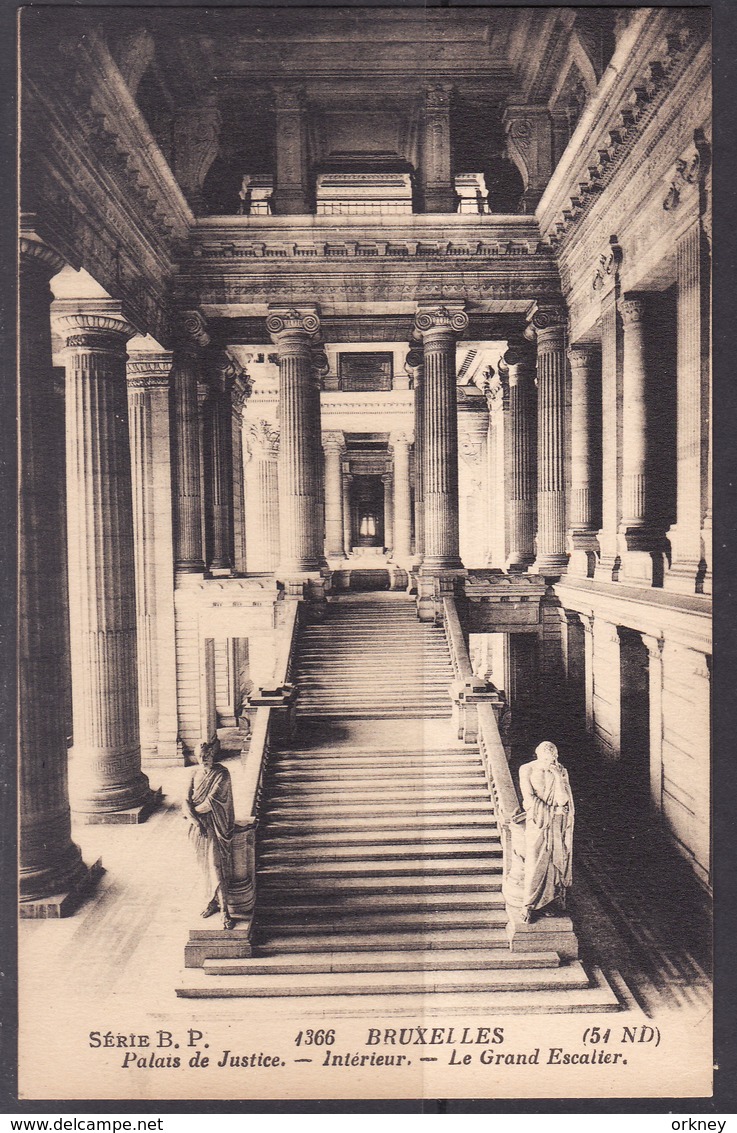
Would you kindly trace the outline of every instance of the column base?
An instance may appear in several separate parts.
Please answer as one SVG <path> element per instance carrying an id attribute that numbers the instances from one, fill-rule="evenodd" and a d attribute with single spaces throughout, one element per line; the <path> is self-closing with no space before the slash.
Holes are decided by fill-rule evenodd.
<path id="1" fill-rule="evenodd" d="M 544 577 L 559 577 L 567 571 L 568 559 L 568 553 L 564 553 L 544 554 L 537 557 L 530 568 L 530 573 L 536 573 Z"/>
<path id="2" fill-rule="evenodd" d="M 177 766 L 182 766 L 186 764 L 186 757 L 182 741 L 178 738 L 174 740 L 159 740 L 155 749 L 150 755 L 142 753 L 142 763 L 149 768 Z"/>
<path id="3" fill-rule="evenodd" d="M 84 872 L 75 883 L 63 892 L 19 903 L 19 919 L 61 919 L 74 913 L 84 899 L 93 891 L 104 871 L 100 858 L 91 867 L 85 867 Z"/>
<path id="4" fill-rule="evenodd" d="M 162 788 L 152 788 L 143 803 L 135 807 L 116 811 L 85 812 L 73 810 L 74 818 L 79 822 L 86 825 L 135 825 L 143 823 L 161 805 L 163 798 Z"/>
<path id="5" fill-rule="evenodd" d="M 514 557 L 510 556 L 505 563 L 504 571 L 508 572 L 521 573 L 529 571 L 534 561 L 534 555 L 519 555 Z M 498 569 L 496 563 L 488 562 L 488 569 Z"/>
<path id="6" fill-rule="evenodd" d="M 593 578 L 597 567 L 599 546 L 596 534 L 592 532 L 577 530 L 569 531 L 568 542 L 569 558 L 567 572 L 569 576 L 585 578 Z"/>
<path id="7" fill-rule="evenodd" d="M 425 213 L 438 213 L 447 214 L 456 212 L 458 201 L 455 190 L 449 187 L 443 187 L 441 188 L 426 188 L 424 194 L 424 209 Z"/>
<path id="8" fill-rule="evenodd" d="M 204 560 L 195 560 L 187 561 L 183 560 L 174 564 L 175 574 L 204 574 L 205 570 Z"/>
<path id="9" fill-rule="evenodd" d="M 706 571 L 704 563 L 682 561 L 666 569 L 663 582 L 664 589 L 671 592 L 689 595 L 704 593 L 703 585 Z"/>

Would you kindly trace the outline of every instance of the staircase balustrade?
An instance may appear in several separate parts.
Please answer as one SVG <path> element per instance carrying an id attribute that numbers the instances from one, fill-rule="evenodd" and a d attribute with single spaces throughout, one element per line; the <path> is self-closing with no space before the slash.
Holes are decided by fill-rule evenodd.
<path id="1" fill-rule="evenodd" d="M 485 680 L 474 673 L 470 661 L 466 642 L 454 597 L 446 595 L 442 600 L 443 625 L 453 668 L 453 681 L 450 687 L 450 693 L 453 703 L 453 717 L 459 739 L 466 743 L 476 743 L 478 739 L 478 706 L 482 703 L 489 703 L 494 706 L 498 715 L 504 707 L 497 691 L 489 686 Z"/>

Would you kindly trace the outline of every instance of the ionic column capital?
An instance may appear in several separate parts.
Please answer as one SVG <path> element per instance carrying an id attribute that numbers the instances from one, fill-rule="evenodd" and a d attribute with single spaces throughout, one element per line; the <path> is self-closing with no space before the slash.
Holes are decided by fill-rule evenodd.
<path id="1" fill-rule="evenodd" d="M 535 364 L 535 353 L 531 343 L 522 337 L 518 339 L 508 340 L 507 348 L 500 360 L 499 367 L 508 370 L 510 378 L 516 378 L 528 371 L 532 374 Z"/>
<path id="2" fill-rule="evenodd" d="M 210 343 L 210 336 L 207 330 L 207 321 L 197 309 L 180 312 L 175 322 L 176 330 L 181 341 L 181 345 L 185 347 L 193 347 L 206 348 Z"/>
<path id="3" fill-rule="evenodd" d="M 562 348 L 565 338 L 565 333 L 567 322 L 567 314 L 565 306 L 561 303 L 538 304 L 530 320 L 529 332 L 537 339 L 538 350 L 543 349 L 548 350 Z"/>
<path id="4" fill-rule="evenodd" d="M 64 338 L 65 350 L 82 349 L 124 351 L 126 341 L 139 333 L 138 329 L 128 320 L 119 301 L 108 299 L 93 299 L 77 300 L 56 300 L 52 306 L 52 319 L 55 330 Z"/>
<path id="5" fill-rule="evenodd" d="M 469 321 L 462 304 L 434 304 L 420 305 L 415 316 L 413 331 L 414 337 L 421 339 L 424 345 L 431 345 L 435 340 L 450 337 L 456 337 L 467 329 Z"/>
<path id="6" fill-rule="evenodd" d="M 171 376 L 173 353 L 163 351 L 159 353 L 129 354 L 126 366 L 127 385 L 129 389 L 168 389 Z"/>
<path id="7" fill-rule="evenodd" d="M 303 346 L 317 344 L 320 332 L 320 320 L 317 305 L 310 305 L 301 307 L 270 306 L 266 322 L 266 326 L 272 339 L 281 352 L 291 346 Z"/>
<path id="8" fill-rule="evenodd" d="M 393 483 L 394 479 L 394 473 L 391 471 L 387 471 L 381 475 L 381 480 L 384 485 L 389 485 Z"/>

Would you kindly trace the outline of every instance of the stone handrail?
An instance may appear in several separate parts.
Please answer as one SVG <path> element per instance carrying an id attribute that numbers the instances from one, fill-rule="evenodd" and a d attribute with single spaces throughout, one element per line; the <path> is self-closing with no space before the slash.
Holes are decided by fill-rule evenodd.
<path id="1" fill-rule="evenodd" d="M 255 709 L 249 747 L 243 756 L 243 775 L 238 810 L 247 817 L 236 824 L 233 842 L 233 873 L 229 895 L 231 912 L 252 922 L 257 890 L 256 869 L 257 862 L 256 841 L 260 812 L 264 777 L 273 745 L 290 733 L 296 692 L 289 683 L 299 628 L 299 602 L 288 602 L 285 607 L 272 681 L 251 698 L 251 706 Z"/>
<path id="2" fill-rule="evenodd" d="M 463 632 L 454 597 L 447 595 L 443 597 L 443 625 L 450 654 L 453 670 L 453 680 L 450 690 L 450 694 L 453 701 L 453 719 L 457 726 L 458 738 L 468 743 L 476 743 L 478 734 L 477 706 L 482 702 L 496 704 L 501 712 L 501 700 L 497 691 L 489 687 L 485 681 L 473 673 Z"/>
<path id="3" fill-rule="evenodd" d="M 503 879 L 502 890 L 507 906 L 521 907 L 524 880 L 525 830 L 525 814 L 512 778 L 493 707 L 490 703 L 481 703 L 477 706 L 478 724 L 478 743 L 499 826 L 503 859 Z"/>

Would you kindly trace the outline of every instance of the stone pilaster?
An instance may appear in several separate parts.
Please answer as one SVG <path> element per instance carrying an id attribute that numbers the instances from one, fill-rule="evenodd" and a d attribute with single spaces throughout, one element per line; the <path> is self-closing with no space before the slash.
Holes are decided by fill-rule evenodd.
<path id="1" fill-rule="evenodd" d="M 310 213 L 307 186 L 307 141 L 303 91 L 292 87 L 280 86 L 275 89 L 276 134 L 276 186 L 272 198 L 274 210 L 280 216 Z"/>
<path id="2" fill-rule="evenodd" d="M 206 176 L 218 153 L 221 123 L 221 116 L 214 96 L 207 96 L 201 105 L 181 108 L 175 115 L 173 124 L 174 142 L 173 168 L 177 180 L 195 213 L 200 215 L 204 210 L 203 187 Z"/>
<path id="3" fill-rule="evenodd" d="M 276 570 L 279 559 L 279 508 L 278 473 L 279 433 L 275 426 L 264 420 L 249 422 L 246 428 L 246 443 L 244 448 L 246 497 L 246 534 L 247 568 L 249 573 L 269 573 Z"/>
<path id="4" fill-rule="evenodd" d="M 246 373 L 237 366 L 237 371 L 231 392 L 232 450 L 234 563 L 236 572 L 242 574 L 246 572 L 247 552 L 245 510 L 245 494 L 243 448 L 243 414 L 246 401 L 250 395 L 251 385 Z"/>
<path id="5" fill-rule="evenodd" d="M 394 542 L 394 508 L 393 489 L 394 477 L 392 472 L 386 472 L 381 476 L 383 487 L 383 511 L 384 515 L 383 528 L 383 541 L 384 547 L 389 556 L 392 557 Z"/>
<path id="6" fill-rule="evenodd" d="M 411 502 L 409 448 L 413 438 L 401 431 L 390 434 L 390 442 L 393 452 L 394 473 L 393 478 L 393 559 L 400 566 L 407 568 L 411 555 Z"/>
<path id="7" fill-rule="evenodd" d="M 593 577 L 597 555 L 598 505 L 599 476 L 596 466 L 599 434 L 596 423 L 596 410 L 598 406 L 597 388 L 601 380 L 601 354 L 599 344 L 583 343 L 571 347 L 568 352 L 572 378 L 571 391 L 571 492 L 568 537 L 570 557 L 567 573 L 581 577 Z"/>
<path id="8" fill-rule="evenodd" d="M 557 306 L 539 306 L 531 321 L 537 338 L 537 371 L 538 393 L 537 420 L 537 534 L 534 570 L 545 577 L 558 576 L 565 572 L 568 557 L 565 547 L 565 531 L 566 515 L 564 454 L 566 357 L 565 350 L 565 309 Z"/>
<path id="9" fill-rule="evenodd" d="M 421 563 L 424 556 L 424 382 L 424 356 L 421 350 L 411 349 L 407 356 L 405 368 L 411 379 L 414 396 L 414 521 L 415 538 L 414 555 L 417 565 Z"/>
<path id="10" fill-rule="evenodd" d="M 648 651 L 649 719 L 650 760 L 649 777 L 651 802 L 658 811 L 662 811 L 663 797 L 663 743 L 664 739 L 663 726 L 663 638 L 642 634 L 642 640 Z"/>
<path id="11" fill-rule="evenodd" d="M 462 569 L 459 551 L 458 502 L 458 450 L 456 384 L 456 337 L 468 327 L 468 316 L 459 306 L 429 305 L 420 309 L 415 318 L 415 335 L 422 339 L 424 358 L 424 390 L 422 426 L 423 444 L 424 546 L 423 572 L 432 572 Z"/>
<path id="12" fill-rule="evenodd" d="M 181 573 L 204 573 L 202 541 L 202 513 L 200 431 L 198 397 L 198 384 L 202 370 L 201 363 L 201 352 L 210 342 L 202 317 L 195 311 L 182 315 L 181 326 L 182 332 L 181 341 L 174 353 L 172 372 L 171 408 L 172 428 L 172 479 L 175 570 Z"/>
<path id="13" fill-rule="evenodd" d="M 209 388 L 203 407 L 203 431 L 207 544 L 207 567 L 213 574 L 231 574 L 235 568 L 234 527 L 233 434 L 234 430 L 232 401 L 234 384 L 239 369 L 223 351 L 211 353 L 208 363 Z"/>
<path id="14" fill-rule="evenodd" d="M 503 358 L 507 372 L 510 426 L 511 432 L 511 466 L 508 484 L 503 485 L 509 498 L 509 551 L 506 565 L 508 570 L 524 571 L 531 565 L 535 557 L 534 541 L 537 511 L 535 452 L 535 419 L 536 407 L 534 351 L 527 342 L 510 342 Z"/>
<path id="15" fill-rule="evenodd" d="M 507 148 L 510 158 L 517 166 L 523 178 L 524 186 L 522 204 L 524 213 L 533 213 L 549 181 L 553 168 L 553 135 L 551 117 L 546 107 L 537 105 L 510 105 L 504 112 L 504 126 L 507 139 Z"/>
<path id="16" fill-rule="evenodd" d="M 458 389 L 458 406 L 459 494 L 459 546 L 461 558 L 466 567 L 478 568 L 486 565 L 488 546 L 488 461 L 487 446 L 489 427 L 489 415 L 486 401 L 483 397 L 467 395 L 462 389 Z"/>
<path id="17" fill-rule="evenodd" d="M 452 177 L 451 154 L 450 118 L 451 88 L 446 84 L 437 84 L 427 88 L 425 95 L 425 109 L 423 127 L 422 168 L 424 191 L 424 212 L 429 213 L 451 213 L 456 211 L 457 200 Z"/>
<path id="18" fill-rule="evenodd" d="M 137 681 L 135 581 L 130 452 L 126 379 L 126 342 L 135 332 L 116 300 L 63 300 L 55 304 L 56 325 L 65 342 L 64 354 L 67 376 L 67 453 L 68 547 L 72 670 L 73 674 L 75 807 L 92 822 L 141 822 L 161 796 L 152 792 L 141 767 Z"/>
<path id="19" fill-rule="evenodd" d="M 578 615 L 584 630 L 584 683 L 585 717 L 586 730 L 589 735 L 593 735 L 594 729 L 594 665 L 593 616 L 582 614 Z"/>
<path id="20" fill-rule="evenodd" d="M 351 495 L 350 486 L 352 482 L 352 476 L 348 470 L 346 465 L 342 465 L 342 472 L 343 523 L 343 535 L 345 556 L 347 557 L 351 554 L 352 548 L 352 526 L 351 503 Z"/>
<path id="21" fill-rule="evenodd" d="M 313 366 L 313 345 L 319 333 L 320 321 L 315 308 L 271 308 L 266 325 L 278 349 L 280 369 L 279 402 L 281 436 L 279 458 L 280 535 L 281 559 L 279 571 L 282 576 L 318 572 L 322 558 L 322 526 L 320 520 L 321 487 L 320 483 L 321 437 L 319 388 Z"/>
<path id="22" fill-rule="evenodd" d="M 343 496 L 341 472 L 341 457 L 345 449 L 345 440 L 342 432 L 327 432 L 322 434 L 322 444 L 324 456 L 325 520 L 325 554 L 328 559 L 341 559 L 345 557 L 344 547 Z"/>
<path id="23" fill-rule="evenodd" d="M 172 492 L 169 399 L 172 365 L 172 353 L 141 353 L 130 351 L 127 367 L 128 400 L 131 461 L 136 588 L 137 659 L 140 732 L 142 760 L 183 763 L 182 747 L 177 735 L 177 701 L 173 579 Z"/>
<path id="24" fill-rule="evenodd" d="M 64 267 L 64 260 L 40 241 L 24 236 L 20 241 L 18 375 L 19 504 L 18 523 L 18 698 L 20 858 L 20 916 L 25 917 L 57 917 L 69 913 L 92 878 L 72 838 L 68 789 L 64 673 L 65 668 L 63 535 L 58 483 L 63 474 L 63 431 L 59 433 L 54 413 L 55 400 L 49 315 L 51 299 L 49 279 Z"/>
<path id="25" fill-rule="evenodd" d="M 647 296 L 642 293 L 628 293 L 621 304 L 624 334 L 622 406 L 622 515 L 619 526 L 619 542 L 621 562 L 620 580 L 662 586 L 663 568 L 663 537 L 654 528 L 650 517 L 652 485 L 648 481 L 653 472 L 649 450 L 649 429 L 655 425 L 650 421 L 647 354 Z"/>
<path id="26" fill-rule="evenodd" d="M 490 367 L 486 371 L 484 390 L 487 408 L 486 478 L 488 485 L 486 522 L 487 534 L 486 565 L 496 569 L 503 569 L 506 561 L 508 542 L 508 471 L 505 461 L 505 443 L 508 439 L 509 389 L 506 366 L 501 360 L 498 369 Z"/>
<path id="27" fill-rule="evenodd" d="M 667 589 L 690 594 L 705 591 L 704 580 L 710 555 L 710 531 L 704 532 L 710 501 L 708 478 L 709 456 L 708 419 L 704 412 L 704 405 L 708 404 L 708 305 L 705 239 L 698 219 L 676 242 L 677 290 L 677 520 L 667 533 L 671 546 L 671 564 L 663 582 Z"/>
<path id="28" fill-rule="evenodd" d="M 621 752 L 621 683 L 620 640 L 616 625 L 597 616 L 593 619 L 592 632 L 593 636 L 592 665 L 593 694 L 592 699 L 593 733 L 597 748 L 605 761 L 612 762 L 619 759 Z"/>

